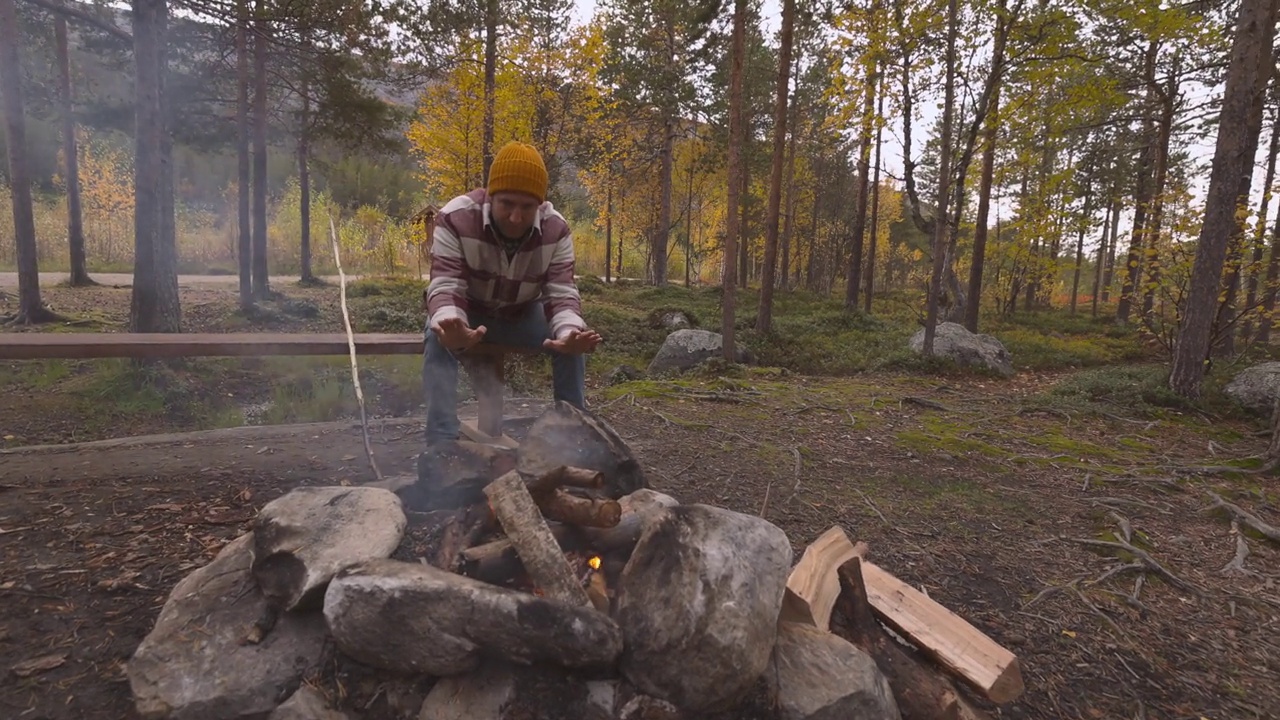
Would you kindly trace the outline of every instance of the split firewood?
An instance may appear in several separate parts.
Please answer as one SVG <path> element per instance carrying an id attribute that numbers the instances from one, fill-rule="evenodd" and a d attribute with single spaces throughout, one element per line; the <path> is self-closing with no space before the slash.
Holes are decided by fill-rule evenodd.
<path id="1" fill-rule="evenodd" d="M 831 631 L 869 653 L 888 680 L 903 720 L 987 720 L 988 716 L 968 703 L 949 680 L 930 668 L 926 663 L 914 657 L 882 628 L 873 616 L 862 572 L 862 561 L 855 556 L 840 567 L 837 573 L 841 591 L 836 599 L 831 620 Z"/>
<path id="2" fill-rule="evenodd" d="M 568 561 L 529 492 L 520 474 L 514 470 L 501 476 L 485 488 L 490 506 L 514 547 L 527 571 L 536 584 L 548 597 L 573 605 L 586 606 L 591 602 L 576 578 Z"/>
<path id="3" fill-rule="evenodd" d="M 793 569 L 788 579 L 782 609 L 779 620 L 806 623 L 823 630 L 828 630 L 831 611 L 841 587 L 836 572 L 846 562 L 856 556 L 864 556 L 867 548 L 866 543 L 860 543 L 855 547 L 841 527 L 835 526 L 824 533 L 806 548 L 800 560 Z"/>
<path id="4" fill-rule="evenodd" d="M 962 680 L 993 702 L 1007 703 L 1022 694 L 1024 686 L 1017 657 L 964 619 L 923 593 L 870 562 L 860 561 L 860 571 L 871 608 L 889 626 L 937 662 L 941 667 Z"/>

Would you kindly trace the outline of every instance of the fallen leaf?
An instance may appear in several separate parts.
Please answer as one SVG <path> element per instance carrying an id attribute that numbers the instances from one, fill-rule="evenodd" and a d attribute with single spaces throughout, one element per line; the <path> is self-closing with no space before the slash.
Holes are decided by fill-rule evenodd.
<path id="1" fill-rule="evenodd" d="M 252 491 L 247 488 L 240 492 L 237 496 L 239 500 L 243 502 L 247 502 L 251 500 L 253 495 Z"/>
<path id="2" fill-rule="evenodd" d="M 39 672 L 47 671 L 61 666 L 66 662 L 67 653 L 56 653 L 39 657 L 19 663 L 13 666 L 12 670 L 15 675 L 21 678 L 28 677 Z"/>
<path id="3" fill-rule="evenodd" d="M 143 509 L 148 510 L 161 510 L 174 512 L 178 512 L 184 510 L 185 506 L 175 503 L 161 503 L 148 506 Z"/>
<path id="4" fill-rule="evenodd" d="M 351 461 L 356 459 L 358 457 L 355 455 L 346 455 L 341 458 L 344 461 Z"/>
<path id="5" fill-rule="evenodd" d="M 2 438 L 6 441 L 12 441 L 16 439 L 17 438 L 13 435 L 9 434 Z"/>
<path id="6" fill-rule="evenodd" d="M 1062 630 L 1062 634 L 1068 637 L 1073 638 L 1077 637 L 1077 632 L 1070 630 L 1066 630 Z"/>

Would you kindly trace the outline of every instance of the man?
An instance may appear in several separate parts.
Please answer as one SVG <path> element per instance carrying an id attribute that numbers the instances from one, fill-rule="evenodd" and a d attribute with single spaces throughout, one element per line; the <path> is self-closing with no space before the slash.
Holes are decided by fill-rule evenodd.
<path id="1" fill-rule="evenodd" d="M 566 221 L 545 198 L 549 179 L 542 157 L 534 147 L 513 141 L 501 148 L 491 164 L 488 186 L 454 198 L 438 213 L 433 237 L 431 277 L 425 300 L 428 314 L 423 375 L 428 398 L 427 443 L 432 444 L 456 439 L 460 428 L 456 410 L 459 361 L 454 353 L 463 353 L 482 340 L 497 344 L 544 348 L 552 357 L 554 397 L 584 408 L 585 354 L 593 351 L 602 337 L 587 327 L 581 315 L 580 298 L 574 279 L 573 239 Z"/>

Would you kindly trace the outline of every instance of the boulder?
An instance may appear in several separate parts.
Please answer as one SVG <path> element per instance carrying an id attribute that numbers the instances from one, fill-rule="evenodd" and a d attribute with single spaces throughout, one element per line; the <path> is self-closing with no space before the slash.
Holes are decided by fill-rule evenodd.
<path id="1" fill-rule="evenodd" d="M 274 710 L 267 720 L 348 720 L 348 716 L 344 713 L 329 708 L 323 696 L 315 689 L 304 684 L 283 704 Z"/>
<path id="2" fill-rule="evenodd" d="M 986 368 L 1007 377 L 1015 375 L 1010 354 L 999 340 L 990 335 L 970 333 L 964 326 L 951 322 L 942 322 L 935 328 L 934 349 L 936 355 L 949 358 L 961 366 Z M 922 328 L 911 337 L 909 344 L 912 351 L 918 354 L 923 353 L 924 329 Z"/>
<path id="3" fill-rule="evenodd" d="M 628 364 L 623 364 L 613 368 L 606 376 L 606 381 L 608 385 L 616 385 L 641 379 L 644 377 L 644 372 Z"/>
<path id="4" fill-rule="evenodd" d="M 331 486 L 327 487 L 300 487 L 268 503 L 262 508 L 254 524 L 254 547 L 253 576 L 267 598 L 286 610 L 317 604 L 329 580 L 342 568 L 364 561 L 390 557 L 401 541 L 408 523 L 399 499 L 394 492 L 380 488 Z"/>
<path id="5" fill-rule="evenodd" d="M 1266 362 L 1246 368 L 1237 374 L 1225 387 L 1225 393 L 1243 407 L 1253 412 L 1268 416 L 1272 413 L 1276 399 L 1280 394 L 1280 362 Z"/>
<path id="6" fill-rule="evenodd" d="M 612 665 L 621 651 L 622 633 L 614 620 L 592 608 L 573 606 L 454 574 L 427 565 L 389 560 L 376 560 L 343 570 L 330 584 L 324 600 L 324 616 L 340 650 L 367 665 L 404 672 L 448 676 L 475 671 L 483 654 L 523 664 L 545 662 L 564 668 L 598 668 Z"/>
<path id="7" fill-rule="evenodd" d="M 868 654 L 840 637 L 807 624 L 784 622 L 779 625 L 770 671 L 765 674 L 778 705 L 780 720 L 900 720 L 900 714 L 888 681 Z"/>
<path id="8" fill-rule="evenodd" d="M 573 676 L 555 669 L 512 665 L 498 660 L 486 660 L 474 672 L 440 679 L 425 699 L 419 715 L 420 720 L 613 720 L 612 712 L 606 713 L 591 702 L 587 684 Z"/>
<path id="9" fill-rule="evenodd" d="M 251 573 L 254 539 L 251 532 L 227 544 L 211 563 L 191 573 L 173 588 L 152 629 L 127 663 L 127 674 L 138 712 L 143 718 L 164 718 L 175 720 L 258 718 L 272 711 L 299 686 L 303 677 L 318 669 L 325 640 L 324 618 L 317 613 L 280 615 L 274 627 L 258 645 L 244 642 L 253 625 L 268 612 L 268 602 L 257 586 Z"/>
<path id="10" fill-rule="evenodd" d="M 487 501 L 482 489 L 495 478 L 516 467 L 516 455 L 514 449 L 496 445 L 456 440 L 435 445 L 418 455 L 418 481 L 396 490 L 407 509 L 416 512 L 427 512 L 456 509 Z"/>
<path id="11" fill-rule="evenodd" d="M 626 645 L 619 665 L 624 676 L 642 692 L 692 712 L 722 709 L 741 699 L 766 668 L 774 645 L 777 623 L 792 559 L 791 546 L 783 530 L 761 518 L 697 503 L 667 508 L 646 528 L 620 578 L 615 616 L 623 630 Z"/>
<path id="12" fill-rule="evenodd" d="M 517 469 L 527 476 L 537 476 L 564 465 L 600 471 L 604 474 L 605 485 L 599 492 L 608 497 L 616 499 L 639 489 L 648 487 L 647 478 L 630 448 L 606 421 L 592 413 L 559 400 L 535 421 L 517 451 Z"/>
<path id="13" fill-rule="evenodd" d="M 670 371 L 683 371 L 692 369 L 706 360 L 723 357 L 723 339 L 721 334 L 699 329 L 681 329 L 670 333 L 648 367 L 647 372 L 652 374 Z M 735 352 L 738 362 L 749 362 L 749 356 L 745 349 L 738 347 Z"/>

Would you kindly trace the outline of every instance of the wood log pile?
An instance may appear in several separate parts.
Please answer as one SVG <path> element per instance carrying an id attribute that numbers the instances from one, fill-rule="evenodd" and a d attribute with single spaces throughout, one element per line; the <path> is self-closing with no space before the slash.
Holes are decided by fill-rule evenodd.
<path id="1" fill-rule="evenodd" d="M 840 527 L 832 527 L 807 548 L 788 580 L 781 620 L 807 623 L 840 636 L 867 652 L 888 679 L 903 719 L 977 719 L 991 717 L 966 700 L 953 681 L 958 681 L 983 698 L 998 705 L 1010 702 L 1021 696 L 1024 686 L 1017 657 L 959 616 L 866 559 L 868 548 L 865 543 L 852 543 Z M 892 636 L 890 630 L 913 646 L 907 647 Z"/>

